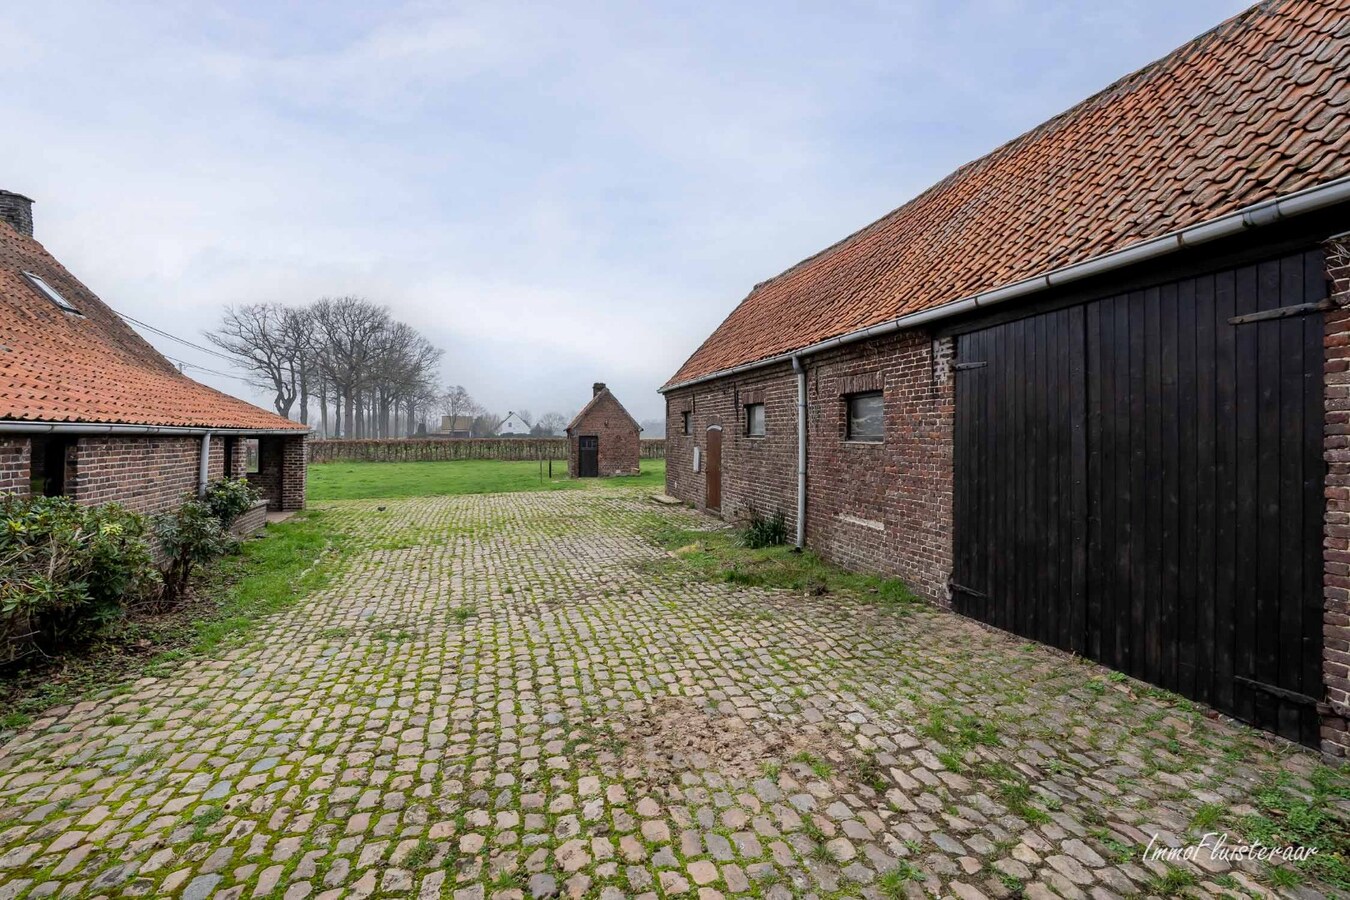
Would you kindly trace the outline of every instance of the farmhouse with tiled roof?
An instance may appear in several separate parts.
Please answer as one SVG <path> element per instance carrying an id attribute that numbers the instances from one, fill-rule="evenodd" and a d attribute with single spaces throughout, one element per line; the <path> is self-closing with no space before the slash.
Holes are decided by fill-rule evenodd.
<path id="1" fill-rule="evenodd" d="M 755 287 L 666 383 L 668 493 L 724 516 L 782 512 L 803 544 L 847 566 L 901 576 L 917 593 L 999 628 L 1075 651 L 1332 754 L 1350 750 L 1350 576 L 1350 448 L 1350 241 L 1350 0 L 1275 0 L 1260 4 L 953 174 L 888 215 Z"/>
<path id="2" fill-rule="evenodd" d="M 247 475 L 274 509 L 293 509 L 305 505 L 306 427 L 189 379 L 144 340 L 33 238 L 32 200 L 10 191 L 0 191 L 0 492 L 67 495 L 82 503 L 118 502 L 138 512 L 159 512 L 175 507 L 207 482 L 227 475 Z"/>

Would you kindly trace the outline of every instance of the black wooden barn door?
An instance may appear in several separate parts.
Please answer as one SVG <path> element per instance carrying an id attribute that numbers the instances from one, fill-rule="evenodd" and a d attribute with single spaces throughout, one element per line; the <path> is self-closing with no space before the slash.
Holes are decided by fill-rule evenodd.
<path id="1" fill-rule="evenodd" d="M 598 477 L 599 473 L 598 456 L 598 436 L 588 436 L 584 435 L 578 437 L 578 477 Z"/>
<path id="2" fill-rule="evenodd" d="M 1087 546 L 1085 350 L 1082 306 L 1004 324 L 960 338 L 956 371 L 955 519 L 957 540 L 952 586 L 954 603 L 960 612 L 1039 641 L 1082 652 L 1085 644 Z"/>
<path id="3" fill-rule="evenodd" d="M 1322 696 L 1323 316 L 1312 307 L 1327 298 L 1322 255 L 1310 252 L 1127 293 L 962 335 L 957 339 L 953 601 L 959 611 L 1022 635 L 1078 652 L 1303 743 L 1318 742 L 1316 700 Z"/>

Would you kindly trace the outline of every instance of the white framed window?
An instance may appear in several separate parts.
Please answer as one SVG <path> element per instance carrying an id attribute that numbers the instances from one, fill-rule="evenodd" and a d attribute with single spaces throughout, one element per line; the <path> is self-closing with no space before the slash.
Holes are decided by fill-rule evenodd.
<path id="1" fill-rule="evenodd" d="M 852 394 L 846 398 L 847 414 L 846 439 L 850 441 L 865 442 L 881 442 L 884 438 L 884 425 L 883 394 L 879 391 Z"/>
<path id="2" fill-rule="evenodd" d="M 24 270 L 23 276 L 43 295 L 62 310 L 79 316 L 80 311 L 39 275 Z"/>

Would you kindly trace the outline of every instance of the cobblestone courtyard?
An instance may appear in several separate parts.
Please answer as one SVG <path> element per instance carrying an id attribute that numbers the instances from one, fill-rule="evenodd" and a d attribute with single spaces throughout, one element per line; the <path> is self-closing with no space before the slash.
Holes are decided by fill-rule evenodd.
<path id="1" fill-rule="evenodd" d="M 1281 788 L 1297 798 L 1332 776 L 1313 756 L 1205 716 L 1203 710 L 1067 657 L 920 605 L 889 605 L 843 594 L 806 595 L 697 579 L 646 536 L 663 520 L 709 524 L 684 511 L 658 508 L 637 491 L 487 495 L 334 504 L 333 526 L 351 533 L 330 586 L 270 620 L 251 643 L 107 697 L 52 711 L 0 748 L 0 898 L 58 896 L 310 897 L 817 897 L 1122 897 L 1147 894 L 1266 894 L 1274 882 L 1263 863 L 1164 864 L 1140 859 L 1150 836 L 1177 845 L 1204 831 L 1226 831 L 1256 812 L 1253 797 L 1284 772 Z M 1328 886 L 1288 881 L 1282 893 L 1311 897 Z"/>

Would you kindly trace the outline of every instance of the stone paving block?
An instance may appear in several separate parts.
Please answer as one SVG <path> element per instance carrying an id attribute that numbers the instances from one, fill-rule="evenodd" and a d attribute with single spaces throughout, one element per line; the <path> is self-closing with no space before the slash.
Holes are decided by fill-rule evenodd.
<path id="1" fill-rule="evenodd" d="M 1154 833 L 1168 847 L 1196 840 L 1191 824 L 1202 804 L 1221 807 L 1225 828 L 1254 811 L 1250 799 L 1282 769 L 1305 781 L 1320 767 L 1315 759 L 1065 656 L 923 605 L 887 605 L 866 594 L 775 590 L 699 575 L 649 539 L 656 530 L 722 527 L 683 509 L 653 508 L 640 492 L 610 485 L 572 491 L 332 503 L 323 513 L 347 541 L 326 587 L 261 623 L 255 640 L 129 685 L 126 691 L 50 710 L 0 746 L 0 896 L 368 897 L 536 898 L 919 897 L 1105 899 L 1152 894 L 1168 867 L 1137 858 Z M 1191 866 L 1193 895 L 1270 892 L 1268 870 L 1207 860 Z M 1307 878 L 1291 895 L 1313 899 L 1328 888 Z"/>

